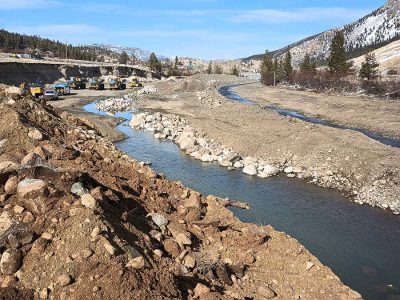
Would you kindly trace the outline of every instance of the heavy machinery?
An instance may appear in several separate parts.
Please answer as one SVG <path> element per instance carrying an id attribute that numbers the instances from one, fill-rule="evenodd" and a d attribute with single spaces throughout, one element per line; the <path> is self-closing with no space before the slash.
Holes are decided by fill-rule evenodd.
<path id="1" fill-rule="evenodd" d="M 93 77 L 88 80 L 88 88 L 91 90 L 103 90 L 104 88 L 104 80 L 102 79 L 97 77 Z"/>
<path id="2" fill-rule="evenodd" d="M 68 83 L 60 83 L 55 85 L 54 84 L 54 89 L 57 91 L 58 95 L 66 95 L 70 94 L 70 87 Z"/>
<path id="3" fill-rule="evenodd" d="M 125 80 L 121 80 L 121 78 L 120 77 L 117 77 L 113 78 L 109 78 L 108 81 L 108 86 L 110 90 L 121 90 L 126 89 L 126 87 Z"/>
<path id="4" fill-rule="evenodd" d="M 80 77 L 70 77 L 68 83 L 70 87 L 70 88 L 75 89 L 84 89 L 86 88 L 86 84 L 84 79 Z"/>
<path id="5" fill-rule="evenodd" d="M 32 83 L 28 84 L 24 83 L 20 85 L 21 89 L 26 93 L 31 95 L 37 98 L 43 95 L 44 91 L 44 85 L 39 83 Z"/>
<path id="6" fill-rule="evenodd" d="M 143 84 L 140 82 L 139 81 L 137 78 L 133 78 L 130 83 L 130 85 L 129 83 L 130 88 L 143 87 Z"/>
<path id="7" fill-rule="evenodd" d="M 58 92 L 54 89 L 49 89 L 44 92 L 43 99 L 48 100 L 58 100 L 59 98 L 58 99 L 59 95 Z"/>

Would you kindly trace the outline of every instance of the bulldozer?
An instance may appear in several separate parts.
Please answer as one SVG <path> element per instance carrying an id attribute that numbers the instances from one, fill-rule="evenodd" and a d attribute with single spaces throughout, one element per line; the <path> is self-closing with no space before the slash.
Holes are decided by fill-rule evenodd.
<path id="1" fill-rule="evenodd" d="M 90 90 L 104 90 L 104 80 L 100 78 L 96 77 L 92 77 L 94 78 L 90 78 L 88 82 L 88 86 Z"/>
<path id="2" fill-rule="evenodd" d="M 135 78 L 131 80 L 130 85 L 129 83 L 130 88 L 143 87 L 143 84 L 136 78 Z"/>
<path id="3" fill-rule="evenodd" d="M 79 77 L 70 77 L 70 78 L 68 82 L 70 88 L 75 89 L 85 89 L 86 87 L 85 80 L 83 78 Z"/>
<path id="4" fill-rule="evenodd" d="M 124 80 L 123 79 L 122 81 L 120 77 L 117 77 L 113 78 L 109 78 L 108 81 L 108 86 L 110 90 L 121 90 L 126 89 L 126 85 Z"/>

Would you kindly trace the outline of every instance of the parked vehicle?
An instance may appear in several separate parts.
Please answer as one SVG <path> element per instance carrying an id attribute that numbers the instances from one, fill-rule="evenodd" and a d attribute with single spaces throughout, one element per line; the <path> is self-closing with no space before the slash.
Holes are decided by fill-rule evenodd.
<path id="1" fill-rule="evenodd" d="M 75 89 L 85 89 L 86 87 L 86 80 L 80 77 L 70 77 L 70 81 L 69 79 L 68 83 L 70 87 L 70 88 Z"/>
<path id="2" fill-rule="evenodd" d="M 29 86 L 29 91 L 31 95 L 37 98 L 43 95 L 44 91 L 44 86 L 40 84 L 36 83 L 31 83 L 27 86 Z"/>
<path id="3" fill-rule="evenodd" d="M 70 93 L 70 87 L 68 83 L 59 83 L 54 86 L 54 88 L 60 96 L 61 95 L 69 95 Z"/>
<path id="4" fill-rule="evenodd" d="M 108 86 L 110 90 L 121 90 L 126 89 L 126 87 L 125 80 L 121 80 L 121 78 L 120 77 L 117 77 L 113 78 L 109 78 L 108 82 Z"/>
<path id="5" fill-rule="evenodd" d="M 94 78 L 90 78 L 88 82 L 88 88 L 91 90 L 104 90 L 104 80 L 100 78 L 96 77 L 92 77 Z"/>
<path id="6" fill-rule="evenodd" d="M 46 100 L 58 100 L 58 97 L 59 95 L 57 91 L 53 89 L 49 89 L 51 90 L 46 90 L 44 93 L 43 98 Z"/>
<path id="7" fill-rule="evenodd" d="M 130 85 L 131 88 L 142 87 L 143 87 L 143 84 L 136 78 L 135 78 L 131 80 Z"/>

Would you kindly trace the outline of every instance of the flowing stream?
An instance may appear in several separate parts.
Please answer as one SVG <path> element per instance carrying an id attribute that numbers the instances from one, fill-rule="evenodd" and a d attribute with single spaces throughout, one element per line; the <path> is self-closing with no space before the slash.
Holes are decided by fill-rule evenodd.
<path id="1" fill-rule="evenodd" d="M 264 108 L 274 111 L 283 116 L 287 116 L 295 118 L 300 119 L 307 122 L 341 129 L 357 131 L 365 135 L 370 138 L 375 140 L 383 144 L 398 148 L 400 148 L 400 139 L 393 138 L 385 136 L 379 133 L 374 132 L 369 130 L 356 127 L 353 126 L 341 125 L 328 120 L 310 116 L 307 116 L 299 112 L 274 106 L 265 106 Z M 234 101 L 239 102 L 243 104 L 250 105 L 256 105 L 256 103 L 246 98 L 242 97 L 233 90 L 237 85 L 231 85 L 219 88 L 219 93 L 228 99 Z"/>
<path id="2" fill-rule="evenodd" d="M 274 177 L 266 180 L 245 175 L 240 170 L 229 171 L 215 163 L 203 163 L 186 155 L 173 142 L 156 140 L 152 134 L 130 128 L 126 122 L 117 128 L 129 136 L 126 140 L 116 143 L 118 148 L 137 160 L 152 162 L 152 167 L 156 172 L 163 173 L 171 180 L 180 180 L 184 185 L 199 191 L 204 195 L 212 194 L 217 196 L 246 201 L 251 205 L 251 209 L 247 211 L 232 209 L 242 221 L 256 223 L 261 225 L 270 224 L 276 228 L 296 238 L 324 264 L 330 267 L 340 277 L 343 282 L 359 292 L 368 300 L 387 300 L 400 299 L 400 221 L 399 217 L 383 210 L 355 204 L 336 191 L 322 188 L 309 184 L 302 180 Z M 97 110 L 94 103 L 85 106 L 86 111 L 102 115 L 106 114 Z M 119 113 L 115 115 L 130 120 L 133 113 Z"/>

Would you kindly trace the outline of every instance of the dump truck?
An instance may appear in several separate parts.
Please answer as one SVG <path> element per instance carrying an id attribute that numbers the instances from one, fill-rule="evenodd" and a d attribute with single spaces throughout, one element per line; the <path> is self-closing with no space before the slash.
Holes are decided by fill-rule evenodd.
<path id="1" fill-rule="evenodd" d="M 133 78 L 135 79 L 132 79 L 129 85 L 131 88 L 142 87 L 143 87 L 143 84 L 140 82 L 139 81 L 137 78 Z"/>
<path id="2" fill-rule="evenodd" d="M 124 80 L 121 80 L 120 76 L 115 78 L 109 78 L 108 81 L 108 88 L 111 90 L 121 90 L 126 89 L 126 85 Z"/>
<path id="3" fill-rule="evenodd" d="M 104 88 L 104 80 L 102 79 L 97 77 L 93 77 L 88 80 L 88 88 L 91 90 L 103 90 Z"/>
<path id="4" fill-rule="evenodd" d="M 86 84 L 84 79 L 80 77 L 70 77 L 68 83 L 70 87 L 70 88 L 75 89 L 84 89 L 86 88 Z"/>
<path id="5" fill-rule="evenodd" d="M 37 98 L 42 96 L 44 92 L 44 86 L 42 84 L 36 83 L 32 83 L 28 84 L 30 94 L 35 97 Z"/>
<path id="6" fill-rule="evenodd" d="M 59 95 L 66 95 L 70 94 L 70 87 L 68 83 L 60 83 L 55 85 L 54 84 L 54 89 L 56 90 Z"/>

